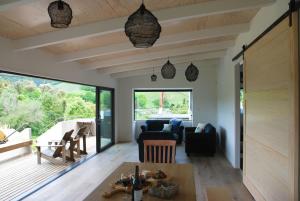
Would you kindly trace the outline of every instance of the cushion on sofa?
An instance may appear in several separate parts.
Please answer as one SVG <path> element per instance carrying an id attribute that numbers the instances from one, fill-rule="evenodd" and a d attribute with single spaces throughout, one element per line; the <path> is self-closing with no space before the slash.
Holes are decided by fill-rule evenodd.
<path id="1" fill-rule="evenodd" d="M 182 122 L 182 120 L 178 119 L 172 119 L 168 122 L 172 125 L 172 132 L 177 132 Z"/>
<path id="2" fill-rule="evenodd" d="M 194 132 L 196 133 L 200 133 L 204 130 L 205 126 L 206 125 L 202 123 L 198 123 L 198 124 Z"/>
<path id="3" fill-rule="evenodd" d="M 6 138 L 6 136 L 4 132 L 0 130 L 0 141 L 4 141 Z"/>
<path id="4" fill-rule="evenodd" d="M 172 125 L 170 124 L 164 124 L 164 126 L 162 130 L 164 132 L 171 132 L 172 130 Z"/>

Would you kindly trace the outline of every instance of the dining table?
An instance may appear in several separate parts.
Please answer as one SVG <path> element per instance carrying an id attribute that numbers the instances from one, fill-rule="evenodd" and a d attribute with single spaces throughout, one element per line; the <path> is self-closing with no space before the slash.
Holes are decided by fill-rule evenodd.
<path id="1" fill-rule="evenodd" d="M 123 192 L 116 194 L 109 198 L 104 198 L 103 195 L 107 192 L 112 191 L 112 185 L 121 178 L 121 175 L 127 175 L 134 174 L 135 168 L 137 164 L 141 172 L 144 171 L 152 171 L 154 172 L 160 170 L 164 172 L 167 176 L 168 180 L 178 185 L 179 187 L 178 193 L 172 198 L 167 200 L 178 201 L 196 201 L 196 197 L 194 177 L 193 166 L 192 164 L 179 164 L 171 163 L 173 164 L 157 163 L 146 163 L 128 162 L 124 162 L 116 169 L 100 184 L 96 187 L 92 193 L 87 196 L 86 201 L 131 201 L 131 194 Z M 143 197 L 143 201 L 162 201 L 166 199 L 157 198 L 153 196 L 148 193 L 144 193 Z"/>

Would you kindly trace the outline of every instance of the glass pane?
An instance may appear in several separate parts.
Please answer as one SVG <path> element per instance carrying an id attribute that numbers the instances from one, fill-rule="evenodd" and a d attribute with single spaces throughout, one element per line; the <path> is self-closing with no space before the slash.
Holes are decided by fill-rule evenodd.
<path id="1" fill-rule="evenodd" d="M 167 119 L 178 118 L 187 120 L 191 120 L 192 116 L 191 107 L 191 91 L 139 91 L 134 93 L 135 103 L 135 120 L 159 119 Z"/>
<path id="2" fill-rule="evenodd" d="M 111 143 L 112 143 L 112 92 L 108 90 L 101 90 L 100 93 L 100 112 L 101 124 L 100 128 L 101 142 L 101 148 L 105 147 L 106 146 Z"/>
<path id="3" fill-rule="evenodd" d="M 54 80 L 6 73 L 0 73 L 0 130 L 7 130 L 7 134 L 14 133 L 7 139 L 11 142 L 23 137 L 20 133 L 25 129 L 31 129 L 31 135 L 25 138 L 33 139 L 33 149 L 35 152 L 35 143 L 38 142 L 42 144 L 55 140 L 60 140 L 67 131 L 74 130 L 73 137 L 82 126 L 86 127 L 86 145 L 87 153 L 95 154 L 96 146 L 95 116 L 96 112 L 96 88 L 91 86 L 77 84 Z"/>

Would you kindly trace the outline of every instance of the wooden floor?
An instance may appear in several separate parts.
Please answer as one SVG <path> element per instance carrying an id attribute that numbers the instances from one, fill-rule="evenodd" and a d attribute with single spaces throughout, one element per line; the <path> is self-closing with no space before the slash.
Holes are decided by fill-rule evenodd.
<path id="1" fill-rule="evenodd" d="M 83 200 L 115 169 L 123 162 L 126 161 L 134 162 L 138 161 L 138 150 L 136 144 L 126 143 L 124 144 L 118 144 L 103 152 L 97 155 L 88 161 L 58 179 L 26 199 L 24 200 L 53 200 L 57 201 L 62 200 Z M 176 163 L 193 163 L 194 169 L 195 181 L 198 201 L 205 201 L 206 199 L 205 191 L 206 187 L 217 186 L 225 186 L 229 188 L 235 201 L 252 201 L 254 200 L 248 191 L 242 184 L 241 171 L 232 168 L 222 154 L 218 154 L 214 157 L 191 156 L 190 158 L 186 157 L 183 146 L 179 146 L 177 149 Z"/>
<path id="2" fill-rule="evenodd" d="M 17 199 L 25 193 L 44 182 L 50 178 L 55 176 L 70 166 L 73 163 L 67 163 L 63 165 L 53 164 L 46 160 L 42 159 L 41 165 L 37 165 L 37 156 L 33 153 L 10 159 L 10 160 L 0 163 L 0 201 L 5 200 L 12 200 Z M 87 137 L 87 152 L 90 154 L 84 157 L 88 157 L 96 153 L 96 140 L 95 136 Z M 78 160 L 83 158 L 77 158 Z M 5 154 L 4 152 L 0 154 Z"/>
<path id="3" fill-rule="evenodd" d="M 0 165 L 0 190 L 0 200 L 13 200 L 21 194 L 29 190 L 38 184 L 42 182 L 48 178 L 56 174 L 66 168 L 68 166 L 60 165 L 54 165 L 48 162 L 44 162 L 40 165 L 37 165 L 36 157 L 32 154 L 29 154 L 13 160 L 12 160 L 7 163 Z"/>

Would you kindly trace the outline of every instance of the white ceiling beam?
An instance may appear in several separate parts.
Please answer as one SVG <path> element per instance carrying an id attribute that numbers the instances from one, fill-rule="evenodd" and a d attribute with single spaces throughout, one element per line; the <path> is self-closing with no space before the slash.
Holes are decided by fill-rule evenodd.
<path id="1" fill-rule="evenodd" d="M 19 6 L 30 3 L 34 1 L 37 1 L 35 0 L 1 0 L 0 3 L 0 12 L 8 10 L 13 8 Z"/>
<path id="2" fill-rule="evenodd" d="M 130 77 L 146 75 L 149 74 L 149 75 L 153 73 L 153 69 L 140 69 L 138 70 L 126 72 L 123 72 L 111 74 L 111 77 L 117 79 Z M 161 67 L 155 67 L 154 69 L 154 73 L 157 74 L 159 74 L 161 69 Z M 180 63 L 183 65 L 184 65 L 184 63 Z M 185 64 L 188 65 L 188 63 Z M 149 78 L 150 80 L 150 77 Z"/>
<path id="3" fill-rule="evenodd" d="M 141 69 L 145 69 L 149 68 L 151 69 L 157 67 L 161 67 L 166 61 L 166 59 L 159 59 L 157 60 L 140 63 L 134 64 L 130 64 L 113 67 L 108 68 L 98 69 L 98 73 L 103 74 L 110 74 L 124 72 L 129 71 L 133 71 Z M 201 61 L 201 60 L 210 59 L 220 58 L 226 55 L 226 51 L 224 50 L 221 51 L 212 52 L 206 53 L 189 55 L 181 56 L 173 58 L 170 58 L 170 60 L 174 65 L 177 64 L 188 62 Z"/>
<path id="4" fill-rule="evenodd" d="M 249 31 L 250 26 L 248 22 L 244 24 L 229 25 L 215 28 L 214 28 L 197 31 L 181 33 L 162 37 L 155 43 L 155 47 L 166 45 L 175 44 L 191 41 L 210 38 L 235 35 Z M 100 56 L 104 56 L 116 53 L 120 53 L 130 51 L 136 50 L 128 40 L 126 43 L 116 44 L 108 46 L 94 48 L 70 53 L 62 55 L 59 60 L 62 62 L 70 62 Z"/>
<path id="5" fill-rule="evenodd" d="M 149 75 L 153 73 L 153 69 L 142 69 L 138 70 L 126 72 L 123 72 L 111 74 L 111 77 L 117 79 L 131 77 L 136 76 Z M 200 66 L 214 66 L 218 64 L 219 63 L 219 59 L 214 59 L 212 60 L 208 60 L 198 61 L 198 62 L 194 64 L 200 68 L 202 67 Z M 191 62 L 188 62 L 184 63 L 180 63 L 180 65 L 179 69 L 177 64 L 177 70 L 182 70 L 181 66 L 182 67 L 187 67 L 190 63 Z M 159 67 L 154 68 L 154 73 L 158 75 L 161 73 L 161 66 Z M 180 76 L 179 73 L 181 72 L 177 72 L 178 76 Z M 161 78 L 159 75 L 158 79 L 162 79 Z M 183 76 L 185 75 L 180 75 Z M 149 79 L 150 81 L 150 76 Z"/>
<path id="6" fill-rule="evenodd" d="M 22 39 L 16 40 L 15 42 L 15 46 L 17 50 L 27 50 L 47 46 L 64 42 L 69 40 L 94 36 L 97 36 L 125 30 L 124 29 L 124 25 L 127 19 L 127 15 L 126 17 L 119 18 L 87 24 L 79 26 L 70 27 L 70 28 L 58 31 L 46 33 Z M 225 13 L 242 10 L 254 8 L 258 8 L 264 6 L 274 3 L 274 0 L 228 0 L 226 1 L 213 1 L 202 3 L 178 7 L 159 10 L 152 13 L 158 18 L 160 23 L 163 24 L 167 22 L 171 22 L 180 20 Z"/>
<path id="7" fill-rule="evenodd" d="M 152 60 L 178 56 L 185 55 L 200 53 L 208 52 L 213 51 L 224 50 L 234 45 L 234 40 L 230 40 L 228 41 L 218 42 L 201 45 L 194 45 L 185 47 L 166 50 L 146 53 L 133 55 L 133 56 L 122 57 L 111 59 L 104 60 L 99 62 L 94 62 L 84 65 L 87 70 L 92 70 L 96 69 L 122 65 Z"/>

